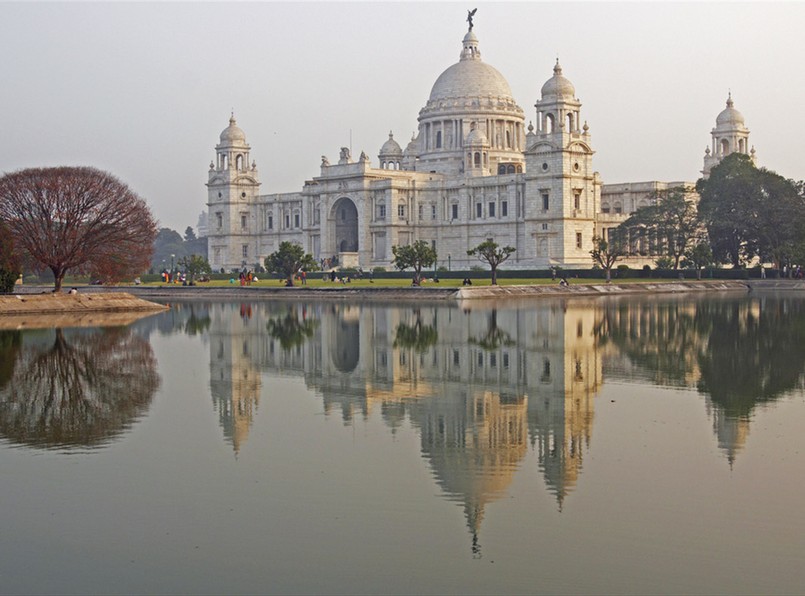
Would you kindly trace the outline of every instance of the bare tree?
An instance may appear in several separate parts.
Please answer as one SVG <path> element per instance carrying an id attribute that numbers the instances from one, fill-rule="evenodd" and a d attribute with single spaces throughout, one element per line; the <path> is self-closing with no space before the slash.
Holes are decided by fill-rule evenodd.
<path id="1" fill-rule="evenodd" d="M 101 275 L 109 281 L 115 281 L 148 268 L 157 230 L 156 223 L 145 201 L 111 174 L 89 167 L 58 167 L 54 168 L 32 168 L 11 173 L 0 178 L 0 218 L 6 222 L 21 257 L 30 266 L 51 269 L 55 278 L 55 291 L 60 291 L 65 274 L 69 271 Z"/>
<path id="2" fill-rule="evenodd" d="M 609 240 L 603 238 L 598 236 L 593 236 L 593 249 L 589 252 L 594 262 L 605 270 L 607 283 L 611 281 L 611 271 L 617 260 L 621 257 L 626 254 L 626 246 L 623 233 L 616 229 L 611 232 Z"/>

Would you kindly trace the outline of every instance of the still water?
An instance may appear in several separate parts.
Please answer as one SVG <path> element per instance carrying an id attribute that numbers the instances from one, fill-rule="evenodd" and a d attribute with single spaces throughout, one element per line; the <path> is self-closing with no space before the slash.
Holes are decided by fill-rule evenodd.
<path id="1" fill-rule="evenodd" d="M 801 593 L 805 591 L 805 390 L 805 301 L 791 294 L 643 300 L 601 299 L 419 305 L 352 305 L 341 303 L 183 303 L 127 327 L 0 331 L 0 593 Z"/>

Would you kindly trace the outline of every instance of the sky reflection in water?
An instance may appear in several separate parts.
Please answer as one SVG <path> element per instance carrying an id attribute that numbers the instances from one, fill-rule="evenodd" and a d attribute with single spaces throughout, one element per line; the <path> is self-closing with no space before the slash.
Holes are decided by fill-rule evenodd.
<path id="1" fill-rule="evenodd" d="M 341 303 L 178 303 L 168 312 L 123 328 L 0 333 L 0 465 L 4 471 L 0 528 L 21 538 L 0 549 L 2 592 L 506 592 L 787 592 L 801 588 L 804 522 L 798 497 L 802 490 L 805 342 L 805 300 L 771 295 L 720 299 L 572 300 L 520 303 L 353 306 Z"/>

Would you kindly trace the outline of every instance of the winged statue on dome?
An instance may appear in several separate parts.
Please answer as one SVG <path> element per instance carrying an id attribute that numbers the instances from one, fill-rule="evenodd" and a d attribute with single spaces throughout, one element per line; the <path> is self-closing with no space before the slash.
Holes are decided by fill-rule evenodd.
<path id="1" fill-rule="evenodd" d="M 474 9 L 470 11 L 468 10 L 467 22 L 469 23 L 469 30 L 471 31 L 473 27 L 473 18 L 476 12 L 477 12 L 477 8 Z"/>

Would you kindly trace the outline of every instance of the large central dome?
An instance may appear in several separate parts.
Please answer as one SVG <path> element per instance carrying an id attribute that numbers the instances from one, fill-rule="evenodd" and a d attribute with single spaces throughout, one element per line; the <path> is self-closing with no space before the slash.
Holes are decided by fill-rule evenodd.
<path id="1" fill-rule="evenodd" d="M 463 38 L 459 62 L 446 69 L 436 80 L 426 104 L 419 112 L 419 132 L 416 138 L 413 159 L 415 170 L 452 175 L 493 175 L 502 172 L 521 172 L 524 164 L 524 113 L 514 100 L 509 84 L 499 71 L 481 60 L 478 40 L 471 28 Z"/>
<path id="2" fill-rule="evenodd" d="M 459 62 L 451 66 L 440 75 L 433 86 L 429 99 L 431 101 L 472 97 L 472 98 L 503 97 L 511 100 L 512 96 L 509 84 L 500 72 L 493 67 L 481 61 L 477 36 L 470 30 L 463 39 L 463 48 Z"/>
<path id="3" fill-rule="evenodd" d="M 430 102 L 448 99 L 471 98 L 512 98 L 511 88 L 501 73 L 493 67 L 481 61 L 477 36 L 470 30 L 463 39 L 463 48 L 459 62 L 446 69 L 438 78 L 432 88 L 429 99 Z"/>

